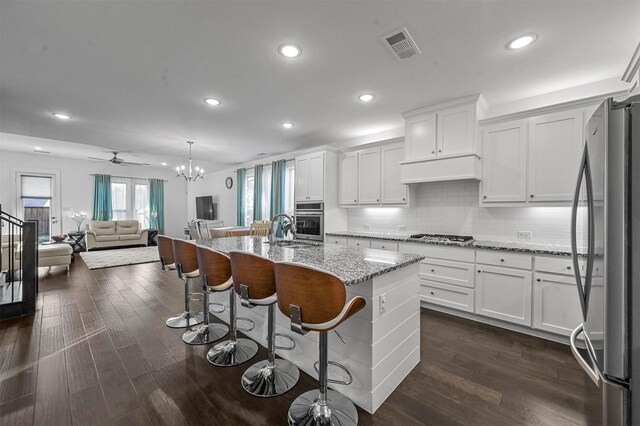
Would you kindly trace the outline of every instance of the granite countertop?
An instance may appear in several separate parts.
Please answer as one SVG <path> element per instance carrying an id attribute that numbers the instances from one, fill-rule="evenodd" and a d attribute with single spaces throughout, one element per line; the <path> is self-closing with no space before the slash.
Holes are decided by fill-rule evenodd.
<path id="1" fill-rule="evenodd" d="M 282 261 L 295 262 L 325 270 L 336 275 L 347 285 L 353 285 L 420 261 L 425 257 L 420 255 L 354 247 L 333 244 L 313 243 L 305 241 L 297 241 L 299 247 L 271 246 L 266 243 L 267 237 L 229 237 L 223 238 L 197 240 L 196 244 L 209 247 L 226 254 L 233 250 L 241 250 L 248 251 L 275 261 Z"/>
<path id="2" fill-rule="evenodd" d="M 335 232 L 326 233 L 327 236 L 352 237 L 413 243 L 416 244 L 425 244 L 455 246 L 482 249 L 540 254 L 571 256 L 571 247 L 562 245 L 552 245 L 532 243 L 511 242 L 484 240 L 473 240 L 467 243 L 408 240 L 410 234 L 401 234 L 349 231 Z"/>

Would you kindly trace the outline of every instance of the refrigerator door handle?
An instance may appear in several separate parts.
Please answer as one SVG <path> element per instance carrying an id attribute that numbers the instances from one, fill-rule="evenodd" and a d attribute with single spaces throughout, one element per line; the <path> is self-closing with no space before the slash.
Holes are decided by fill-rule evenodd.
<path id="1" fill-rule="evenodd" d="M 587 270 L 585 276 L 584 290 L 585 304 L 585 314 L 587 313 L 590 297 L 593 273 L 595 254 L 595 207 L 593 185 L 588 150 L 585 145 L 585 161 L 584 165 L 587 193 L 588 219 L 588 229 Z"/>
<path id="2" fill-rule="evenodd" d="M 577 336 L 584 332 L 584 325 L 580 324 L 572 333 L 570 337 L 570 344 L 571 350 L 575 358 L 579 364 L 582 368 L 596 385 L 600 387 L 601 380 L 601 376 L 598 371 L 591 366 L 583 357 L 581 353 L 578 350 L 576 343 Z M 591 359 L 589 350 L 587 349 L 588 354 Z M 595 365 L 595 364 L 592 359 L 592 364 Z"/>
<path id="3" fill-rule="evenodd" d="M 577 237 L 577 213 L 581 186 L 585 171 L 587 162 L 588 149 L 586 143 L 580 165 L 579 171 L 573 202 L 571 216 L 571 248 L 573 264 L 573 268 L 577 286 L 583 318 L 586 322 L 587 312 L 587 307 L 585 293 L 585 288 L 583 284 L 578 262 Z"/>

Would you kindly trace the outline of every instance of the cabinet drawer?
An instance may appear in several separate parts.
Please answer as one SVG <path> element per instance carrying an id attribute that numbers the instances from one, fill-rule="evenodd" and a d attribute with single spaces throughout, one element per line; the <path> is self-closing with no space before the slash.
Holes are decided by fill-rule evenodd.
<path id="1" fill-rule="evenodd" d="M 474 312 L 474 290 L 469 288 L 439 283 L 423 279 L 419 280 L 421 284 L 420 291 L 422 301 L 452 308 L 469 312 Z"/>
<path id="2" fill-rule="evenodd" d="M 471 248 L 446 246 L 420 243 L 399 243 L 399 251 L 406 253 L 410 253 L 419 254 L 431 258 L 450 260 L 473 263 L 475 260 L 475 251 Z"/>
<path id="3" fill-rule="evenodd" d="M 393 241 L 386 241 L 375 240 L 371 241 L 371 248 L 376 249 L 386 250 L 393 251 L 398 251 L 398 243 Z"/>
<path id="4" fill-rule="evenodd" d="M 427 258 L 421 262 L 420 268 L 421 272 L 420 276 L 422 278 L 443 283 L 462 286 L 470 288 L 474 288 L 474 264 L 468 263 Z"/>
<path id="5" fill-rule="evenodd" d="M 564 274 L 574 276 L 574 268 L 573 261 L 571 256 L 565 256 L 563 257 L 535 257 L 535 268 L 537 272 L 543 272 L 559 274 Z M 581 275 L 586 275 L 586 259 L 579 259 L 578 261 Z"/>
<path id="6" fill-rule="evenodd" d="M 353 238 L 349 237 L 348 240 L 348 246 L 355 246 L 363 248 L 370 248 L 371 246 L 371 240 L 363 238 Z"/>
<path id="7" fill-rule="evenodd" d="M 325 237 L 325 243 L 330 244 L 348 245 L 347 244 L 347 237 L 330 236 L 326 236 L 328 237 Z"/>
<path id="8" fill-rule="evenodd" d="M 531 270 L 532 266 L 532 256 L 523 254 L 518 254 L 495 250 L 483 251 L 478 250 L 476 254 L 476 263 L 499 266 Z"/>

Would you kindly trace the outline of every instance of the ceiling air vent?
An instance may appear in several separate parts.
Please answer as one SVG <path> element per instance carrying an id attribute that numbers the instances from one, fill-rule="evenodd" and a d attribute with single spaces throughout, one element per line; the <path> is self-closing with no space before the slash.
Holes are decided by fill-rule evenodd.
<path id="1" fill-rule="evenodd" d="M 408 32 L 404 27 L 399 30 L 395 31 L 390 34 L 383 37 L 382 38 L 385 44 L 392 52 L 397 59 L 406 59 L 416 54 L 420 54 L 422 53 Z"/>

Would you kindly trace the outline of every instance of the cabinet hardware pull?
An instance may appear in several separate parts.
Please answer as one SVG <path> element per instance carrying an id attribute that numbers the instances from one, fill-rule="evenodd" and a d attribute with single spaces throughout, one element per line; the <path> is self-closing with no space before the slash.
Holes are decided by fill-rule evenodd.
<path id="1" fill-rule="evenodd" d="M 484 194 L 483 199 L 486 199 L 488 197 L 485 195 Z"/>
<path id="2" fill-rule="evenodd" d="M 354 202 L 356 202 L 358 201 L 354 199 Z"/>
<path id="3" fill-rule="evenodd" d="M 432 295 L 434 295 L 434 292 L 432 291 L 429 293 Z"/>
<path id="4" fill-rule="evenodd" d="M 477 270 L 478 273 L 481 273 L 481 270 Z"/>
<path id="5" fill-rule="evenodd" d="M 431 152 L 433 153 L 431 154 L 435 154 L 435 150 Z"/>
<path id="6" fill-rule="evenodd" d="M 439 149 L 438 152 L 442 152 L 442 149 Z"/>
<path id="7" fill-rule="evenodd" d="M 375 200 L 378 202 L 381 200 L 377 199 Z"/>
<path id="8" fill-rule="evenodd" d="M 431 272 L 435 272 L 435 270 L 433 269 L 431 269 Z"/>
<path id="9" fill-rule="evenodd" d="M 505 259 L 500 259 L 501 262 L 504 262 Z"/>
<path id="10" fill-rule="evenodd" d="M 536 279 L 537 282 L 541 282 L 541 279 L 539 278 Z"/>
<path id="11" fill-rule="evenodd" d="M 570 270 L 571 268 L 571 266 L 567 266 L 567 269 Z"/>
<path id="12" fill-rule="evenodd" d="M 406 201 L 406 199 L 404 198 L 401 200 Z"/>
<path id="13" fill-rule="evenodd" d="M 534 194 L 530 194 L 530 198 L 534 198 Z"/>

